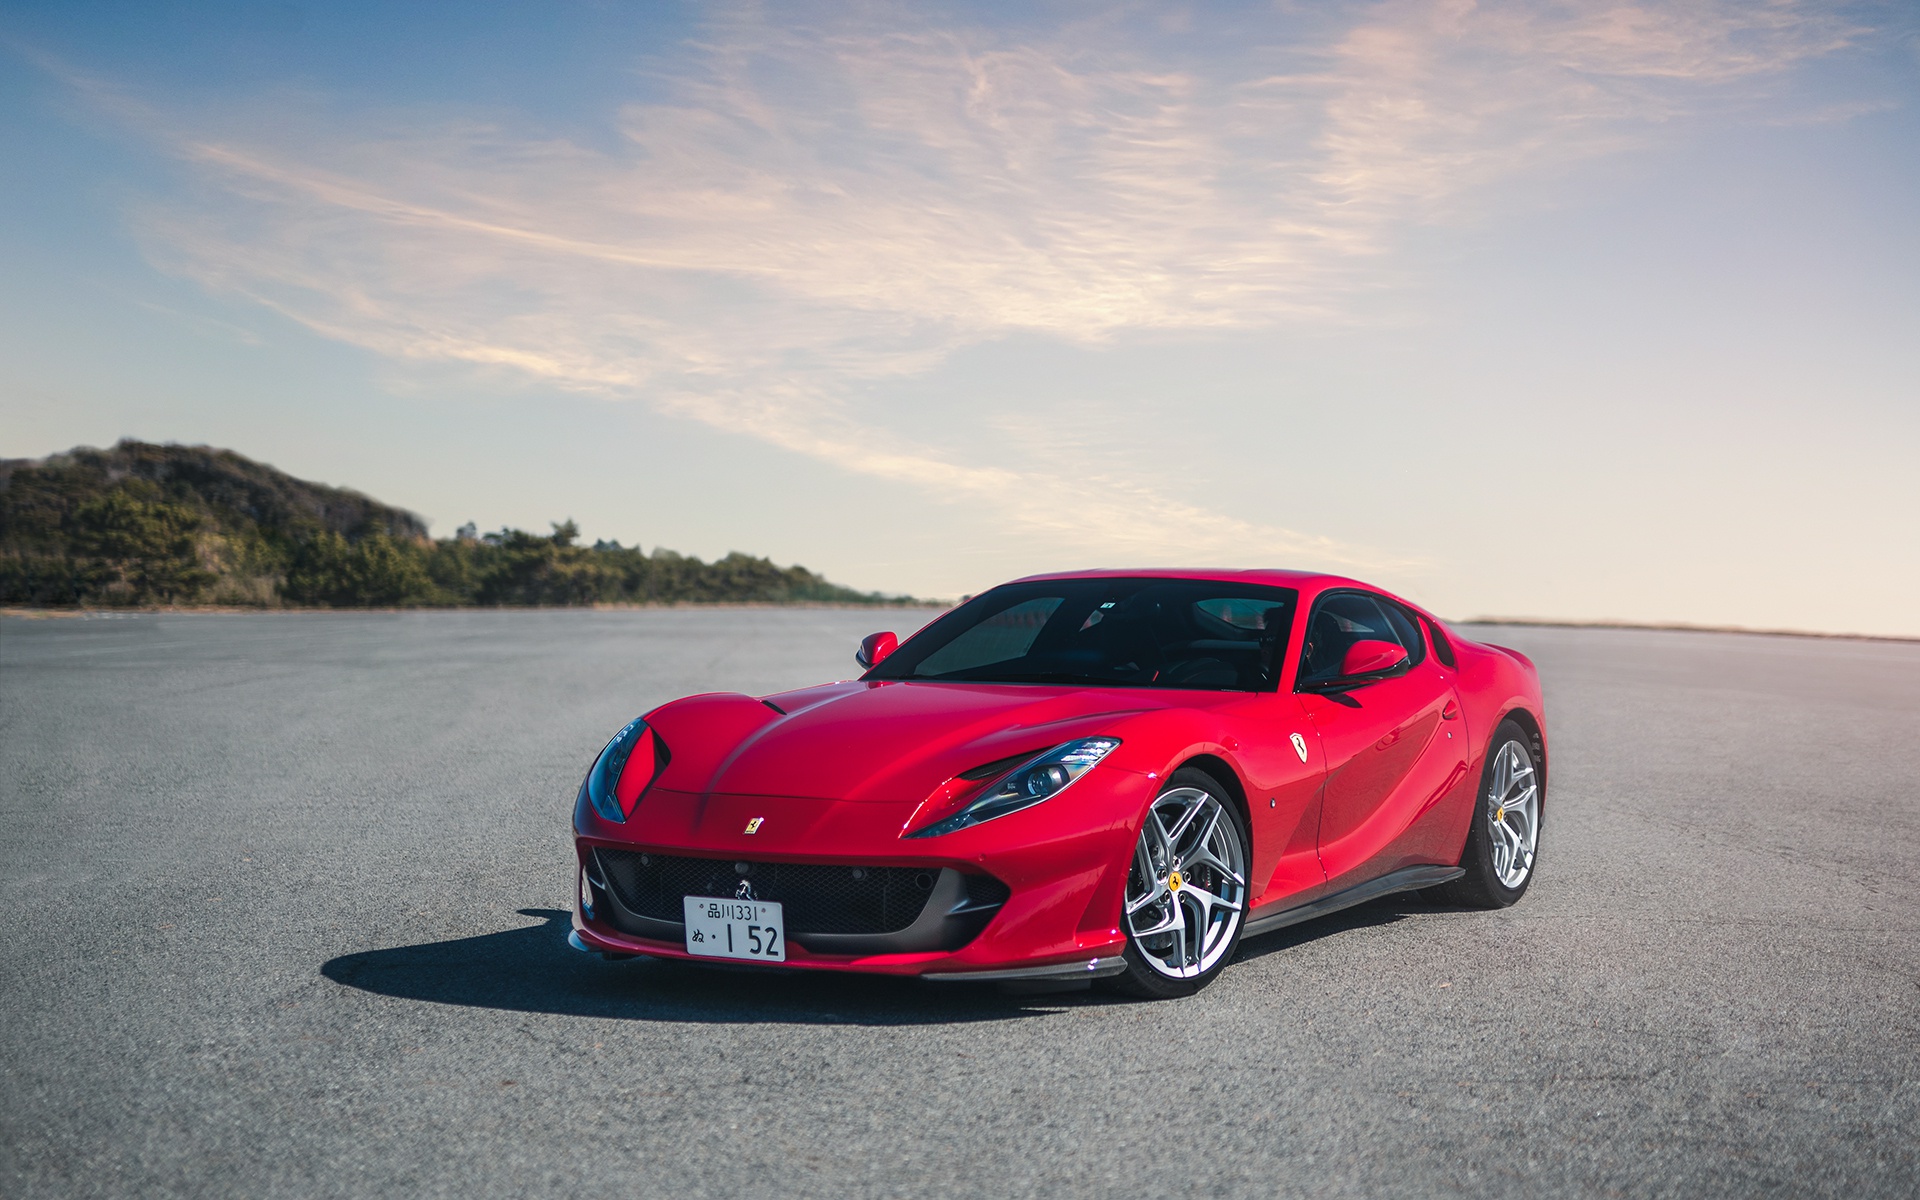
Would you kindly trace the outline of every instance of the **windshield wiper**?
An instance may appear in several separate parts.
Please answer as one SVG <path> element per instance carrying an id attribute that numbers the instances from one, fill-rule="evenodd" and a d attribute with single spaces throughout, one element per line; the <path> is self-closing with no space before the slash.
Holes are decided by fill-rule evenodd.
<path id="1" fill-rule="evenodd" d="M 989 676 L 969 677 L 964 681 L 971 682 L 1000 683 L 1039 683 L 1088 684 L 1098 682 L 1083 674 L 1067 672 L 1033 672 L 1029 673 L 997 673 Z"/>

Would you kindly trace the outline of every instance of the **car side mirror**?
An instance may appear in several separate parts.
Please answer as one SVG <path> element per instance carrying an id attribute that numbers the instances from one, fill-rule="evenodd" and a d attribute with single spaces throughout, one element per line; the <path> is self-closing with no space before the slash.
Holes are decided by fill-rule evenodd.
<path id="1" fill-rule="evenodd" d="M 1398 644 L 1379 640 L 1363 639 L 1354 642 L 1346 651 L 1342 661 L 1341 676 L 1354 676 L 1372 674 L 1389 670 L 1399 666 L 1408 659 L 1407 650 Z"/>
<path id="2" fill-rule="evenodd" d="M 882 632 L 869 635 L 863 640 L 855 656 L 856 663 L 864 670 L 873 668 L 895 651 L 898 645 L 898 637 L 892 632 Z"/>

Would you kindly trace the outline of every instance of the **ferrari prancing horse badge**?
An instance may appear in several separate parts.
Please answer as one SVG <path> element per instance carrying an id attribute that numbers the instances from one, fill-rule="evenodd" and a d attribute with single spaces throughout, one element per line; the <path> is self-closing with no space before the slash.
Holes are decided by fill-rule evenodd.
<path id="1" fill-rule="evenodd" d="M 1291 735 L 1290 740 L 1300 760 L 1304 763 L 1308 760 L 1308 749 L 1306 741 L 1302 735 L 1296 732 Z"/>

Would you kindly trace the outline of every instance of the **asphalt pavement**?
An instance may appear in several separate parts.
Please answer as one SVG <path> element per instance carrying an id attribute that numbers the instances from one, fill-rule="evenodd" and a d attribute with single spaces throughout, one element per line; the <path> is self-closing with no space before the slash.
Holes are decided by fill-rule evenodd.
<path id="1" fill-rule="evenodd" d="M 594 960 L 567 950 L 568 809 L 587 760 L 622 721 L 678 693 L 727 689 L 763 692 L 849 675 L 860 635 L 923 622 L 927 612 L 718 609 L 616 612 L 186 615 L 0 622 L 0 1196 L 63 1196 L 1687 1196 L 1912 1196 L 1920 1192 L 1920 644 L 1616 630 L 1468 629 L 1534 655 L 1546 680 L 1553 767 L 1537 883 L 1516 908 L 1457 912 L 1401 897 L 1248 942 L 1224 977 L 1195 999 L 1159 1003 Z"/>

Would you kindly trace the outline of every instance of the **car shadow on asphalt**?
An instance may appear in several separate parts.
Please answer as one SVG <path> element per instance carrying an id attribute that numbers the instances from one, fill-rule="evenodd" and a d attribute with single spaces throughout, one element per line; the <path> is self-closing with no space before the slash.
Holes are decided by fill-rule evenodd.
<path id="1" fill-rule="evenodd" d="M 914 979 L 751 967 L 731 968 L 652 958 L 612 963 L 570 949 L 566 941 L 572 918 L 566 910 L 519 909 L 540 923 L 479 936 L 342 955 L 323 964 L 321 974 L 333 982 L 374 994 L 435 1003 L 537 1013 L 670 1022 L 886 1025 L 949 1024 L 1042 1017 L 1067 1007 L 1114 1002 L 1099 992 L 1012 996 L 981 985 L 930 984 Z"/>
<path id="2" fill-rule="evenodd" d="M 572 915 L 562 909 L 518 909 L 539 923 L 485 935 L 342 955 L 323 963 L 321 975 L 338 984 L 377 995 L 434 1003 L 522 1012 L 646 1021 L 734 1024 L 834 1024 L 888 1026 L 968 1023 L 1045 1017 L 1073 1008 L 1136 1002 L 1098 990 L 1014 995 L 986 985 L 937 984 L 909 978 L 745 967 L 732 968 L 650 958 L 612 964 L 567 947 Z M 1342 932 L 1393 923 L 1430 906 L 1414 897 L 1392 897 L 1245 941 L 1234 960 L 1240 964 Z"/>
<path id="3" fill-rule="evenodd" d="M 1245 963 L 1308 943 L 1356 930 L 1390 925 L 1419 914 L 1446 910 L 1410 892 L 1388 896 L 1311 920 L 1243 940 L 1235 953 L 1235 964 Z"/>

